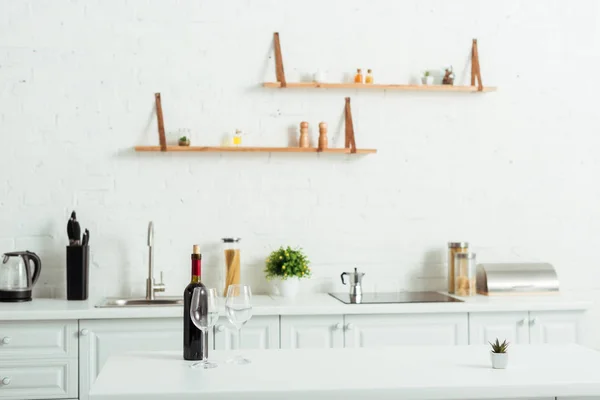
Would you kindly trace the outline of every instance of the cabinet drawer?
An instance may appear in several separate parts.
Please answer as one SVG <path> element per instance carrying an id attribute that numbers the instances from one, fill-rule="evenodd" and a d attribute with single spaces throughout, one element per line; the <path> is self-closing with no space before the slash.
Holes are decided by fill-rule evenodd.
<path id="1" fill-rule="evenodd" d="M 0 363 L 0 399 L 20 400 L 25 399 L 55 399 L 74 398 L 78 397 L 77 378 L 78 359 L 49 360 L 45 359 L 31 359 L 24 361 L 4 361 Z"/>
<path id="2" fill-rule="evenodd" d="M 0 323 L 0 359 L 58 357 L 77 357 L 78 352 L 77 337 L 77 322 L 69 321 L 29 321 L 25 322 L 4 322 Z"/>

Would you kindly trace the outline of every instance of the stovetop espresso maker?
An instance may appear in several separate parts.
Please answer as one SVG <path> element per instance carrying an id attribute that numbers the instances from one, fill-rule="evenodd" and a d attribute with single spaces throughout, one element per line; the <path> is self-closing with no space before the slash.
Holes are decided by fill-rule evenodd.
<path id="1" fill-rule="evenodd" d="M 355 300 L 359 303 L 363 293 L 362 290 L 362 279 L 366 273 L 358 272 L 356 267 L 353 272 L 343 272 L 340 277 L 343 284 L 346 285 L 345 276 L 349 277 L 348 278 L 348 282 L 350 285 L 350 295 L 351 299 Z"/>

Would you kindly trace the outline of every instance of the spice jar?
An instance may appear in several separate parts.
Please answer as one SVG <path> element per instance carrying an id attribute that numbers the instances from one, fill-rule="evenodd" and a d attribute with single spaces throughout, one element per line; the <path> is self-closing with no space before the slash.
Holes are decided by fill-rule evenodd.
<path id="1" fill-rule="evenodd" d="M 241 275 L 240 270 L 240 238 L 222 238 L 223 245 L 224 261 L 224 273 L 222 277 L 223 296 L 226 296 L 229 285 L 235 284 L 239 284 Z"/>
<path id="2" fill-rule="evenodd" d="M 454 294 L 458 296 L 472 296 L 476 295 L 476 253 L 457 253 L 455 256 L 454 268 L 455 266 L 455 290 Z"/>
<path id="3" fill-rule="evenodd" d="M 467 253 L 469 249 L 469 244 L 466 242 L 449 242 L 448 245 L 448 291 L 450 294 L 454 294 L 455 288 L 455 254 L 462 253 Z"/>

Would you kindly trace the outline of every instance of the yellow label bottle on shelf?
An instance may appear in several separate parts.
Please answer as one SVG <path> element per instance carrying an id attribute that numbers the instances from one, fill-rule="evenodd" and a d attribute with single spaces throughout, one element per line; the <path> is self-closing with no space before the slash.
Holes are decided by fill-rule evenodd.
<path id="1" fill-rule="evenodd" d="M 236 131 L 233 138 L 233 145 L 236 146 L 240 146 L 242 143 L 242 134 L 241 130 L 236 130 Z"/>

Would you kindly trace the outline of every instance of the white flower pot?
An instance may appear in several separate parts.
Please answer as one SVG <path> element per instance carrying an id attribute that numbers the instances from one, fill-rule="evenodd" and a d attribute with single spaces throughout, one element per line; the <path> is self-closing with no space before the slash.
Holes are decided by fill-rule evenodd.
<path id="1" fill-rule="evenodd" d="M 434 77 L 432 76 L 423 76 L 421 79 L 423 85 L 432 85 L 434 82 Z"/>
<path id="2" fill-rule="evenodd" d="M 277 278 L 276 285 L 280 296 L 287 298 L 292 298 L 296 296 L 299 290 L 299 285 L 300 281 L 298 277 L 290 277 L 286 279 Z"/>
<path id="3" fill-rule="evenodd" d="M 493 369 L 506 369 L 508 361 L 508 354 L 506 353 L 496 353 L 490 352 L 492 364 Z"/>
<path id="4" fill-rule="evenodd" d="M 322 70 L 318 70 L 314 73 L 313 78 L 314 82 L 321 83 L 325 82 L 327 78 L 325 72 Z"/>

